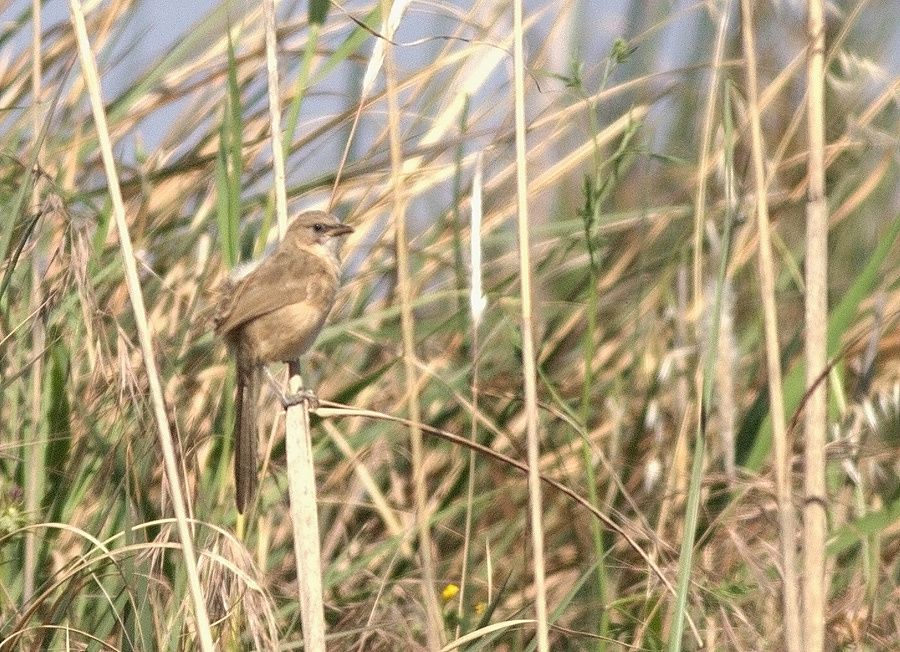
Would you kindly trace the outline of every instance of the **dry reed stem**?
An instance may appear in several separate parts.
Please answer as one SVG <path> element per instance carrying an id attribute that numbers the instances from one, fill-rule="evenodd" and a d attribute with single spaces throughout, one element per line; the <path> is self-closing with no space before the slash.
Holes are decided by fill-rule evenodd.
<path id="1" fill-rule="evenodd" d="M 706 105 L 702 129 L 698 168 L 697 191 L 695 199 L 695 212 L 693 246 L 694 250 L 693 273 L 693 303 L 694 319 L 696 320 L 703 310 L 704 289 L 703 276 L 703 235 L 705 224 L 707 185 L 705 173 L 709 159 L 709 148 L 716 111 L 716 104 L 719 99 L 719 63 L 723 60 L 724 40 L 729 20 L 730 0 L 724 0 L 720 9 L 721 13 L 714 48 L 713 60 L 714 64 L 711 68 Z"/>
<path id="2" fill-rule="evenodd" d="M 396 72 L 393 43 L 383 39 L 385 72 L 386 94 L 388 109 L 388 138 L 390 147 L 392 219 L 395 236 L 395 250 L 402 336 L 406 408 L 410 417 L 410 447 L 414 511 L 419 547 L 419 556 L 422 569 L 421 590 L 425 615 L 425 631 L 429 650 L 437 650 L 444 644 L 445 634 L 443 629 L 441 611 L 436 591 L 436 577 L 428 510 L 427 487 L 423 454 L 423 442 L 416 363 L 414 320 L 412 308 L 413 290 L 410 277 L 409 244 L 406 221 L 406 196 L 404 188 L 403 159 L 399 121 L 400 111 L 397 96 Z M 385 17 L 385 39 L 391 39 L 399 19 L 398 13 L 409 3 L 395 1 L 389 9 L 387 0 L 381 0 L 382 11 Z"/>
<path id="3" fill-rule="evenodd" d="M 46 332 L 41 309 L 44 302 L 44 294 L 41 287 L 42 274 L 40 268 L 40 258 L 36 251 L 32 261 L 32 273 L 30 298 L 31 310 L 33 316 L 31 332 L 32 337 L 31 354 L 34 361 L 31 367 L 31 421 L 30 440 L 23 441 L 24 455 L 24 512 L 30 516 L 39 513 L 41 497 L 44 487 L 43 478 L 46 473 L 44 462 L 44 448 L 41 417 L 43 408 L 42 396 Z M 25 536 L 24 546 L 22 602 L 23 606 L 30 600 L 34 592 L 37 555 L 37 538 L 29 531 Z M 39 210 L 37 192 L 35 185 L 32 204 L 33 210 Z"/>
<path id="4" fill-rule="evenodd" d="M 746 68 L 746 80 L 751 137 L 752 160 L 754 173 L 755 205 L 759 238 L 758 249 L 761 299 L 764 319 L 765 346 L 770 406 L 773 428 L 774 458 L 782 563 L 784 632 L 786 648 L 791 652 L 801 652 L 802 646 L 795 546 L 796 527 L 791 494 L 791 473 L 785 419 L 775 296 L 775 277 L 772 256 L 763 140 L 760 121 L 757 87 L 757 69 L 751 0 L 741 0 L 741 25 Z"/>
<path id="5" fill-rule="evenodd" d="M 288 473 L 291 515 L 297 570 L 297 576 L 304 644 L 304 649 L 319 652 L 325 650 L 325 627 L 322 588 L 318 514 L 308 407 L 305 401 L 300 405 L 291 407 L 286 417 L 286 460 Z M 298 376 L 292 373 L 292 380 Z"/>
<path id="6" fill-rule="evenodd" d="M 286 455 L 291 517 L 297 572 L 298 595 L 300 604 L 304 649 L 316 652 L 325 651 L 325 628 L 320 551 L 320 537 L 317 508 L 315 471 L 313 459 L 308 405 L 305 400 L 287 409 L 285 420 Z M 271 146 L 273 158 L 276 211 L 280 239 L 284 238 L 287 227 L 287 205 L 285 185 L 285 170 L 281 131 L 280 89 L 277 60 L 277 36 L 274 0 L 263 0 Z M 291 391 L 298 391 L 303 387 L 298 367 L 294 363 L 289 366 Z"/>
<path id="7" fill-rule="evenodd" d="M 284 153 L 281 141 L 281 111 L 280 86 L 278 74 L 276 21 L 274 4 L 274 0 L 263 0 L 265 31 L 265 40 L 268 90 L 269 122 L 272 149 L 276 211 L 279 233 L 279 239 L 283 239 L 287 229 L 287 203 L 285 185 L 285 170 Z"/>
<path id="8" fill-rule="evenodd" d="M 478 441 L 479 395 L 479 328 L 486 301 L 482 291 L 482 271 L 481 267 L 482 247 L 482 180 L 483 158 L 480 152 L 476 159 L 472 183 L 470 229 L 470 297 L 471 341 L 471 380 L 470 439 L 474 442 Z M 458 621 L 455 636 L 459 637 L 460 627 L 465 611 L 466 583 L 469 570 L 469 560 L 471 544 L 476 467 L 475 451 L 470 449 L 468 463 L 468 478 L 466 494 L 466 505 L 457 612 Z"/>
<path id="9" fill-rule="evenodd" d="M 88 91 L 101 152 L 121 250 L 128 294 L 133 311 L 149 386 L 166 473 L 183 553 L 183 558 L 194 609 L 195 626 L 203 652 L 213 652 L 213 643 L 203 590 L 198 576 L 196 560 L 174 448 L 159 377 L 154 350 L 132 245 L 105 113 L 96 64 L 88 37 L 80 0 L 69 0 L 84 80 Z"/>
<path id="10" fill-rule="evenodd" d="M 31 442 L 25 443 L 24 490 L 24 501 L 25 513 L 29 515 L 37 514 L 42 486 L 41 478 L 44 472 L 41 456 L 41 390 L 43 382 L 43 355 L 46 342 L 46 332 L 43 318 L 38 314 L 32 325 L 32 355 L 34 362 L 31 371 Z M 41 102 L 42 55 L 41 50 L 41 0 L 32 0 L 32 69 L 31 73 L 32 89 L 32 146 L 36 165 L 40 167 Z M 24 544 L 22 604 L 28 603 L 34 591 L 37 540 L 30 531 L 26 536 Z M 43 302 L 39 257 L 36 248 L 32 263 L 32 283 L 30 301 L 32 313 L 36 313 Z M 36 217 L 40 208 L 40 194 L 37 175 L 33 175 L 31 209 Z"/>
<path id="11" fill-rule="evenodd" d="M 711 68 L 702 128 L 698 167 L 697 191 L 695 199 L 693 246 L 693 298 L 692 315 L 695 326 L 695 338 L 701 338 L 700 316 L 704 314 L 705 285 L 703 277 L 703 262 L 704 258 L 703 237 L 706 224 L 706 207 L 707 181 L 703 171 L 707 169 L 709 158 L 709 149 L 719 93 L 719 64 L 722 60 L 724 51 L 724 40 L 729 20 L 730 0 L 724 0 L 720 9 L 721 14 L 714 46 L 713 64 Z M 677 488 L 679 495 L 686 495 L 688 455 L 687 440 L 691 409 L 686 403 L 684 416 L 679 427 L 673 459 L 673 472 L 668 479 L 667 487 Z M 704 389 L 703 356 L 698 356 L 694 380 L 694 395 L 696 399 L 693 410 L 695 423 L 700 424 L 704 418 Z M 656 532 L 662 536 L 668 500 L 664 499 Z M 693 445 L 700 446 L 703 438 L 699 435 Z M 708 340 L 717 341 L 716 334 L 711 334 Z M 722 251 L 721 256 L 727 256 L 727 252 Z"/>
<path id="12" fill-rule="evenodd" d="M 824 625 L 826 606 L 825 579 L 825 542 L 827 523 L 827 496 L 825 480 L 825 450 L 827 430 L 827 381 L 822 377 L 827 364 L 827 309 L 828 217 L 825 183 L 825 160 L 824 69 L 825 39 L 824 8 L 821 0 L 808 0 L 808 146 L 808 182 L 806 216 L 805 333 L 806 385 L 809 393 L 805 409 L 804 427 L 805 439 L 804 455 L 805 499 L 803 511 L 804 538 L 803 555 L 803 634 L 806 651 L 820 652 L 824 645 Z"/>
<path id="13" fill-rule="evenodd" d="M 513 0 L 515 135 L 518 229 L 519 272 L 521 288 L 522 346 L 528 469 L 527 477 L 535 596 L 536 630 L 537 648 L 540 652 L 549 652 L 549 639 L 545 573 L 544 540 L 539 462 L 540 458 L 539 425 L 536 380 L 536 358 L 534 348 L 532 301 L 532 277 L 528 209 L 528 185 L 526 165 L 524 66 L 523 28 L 522 23 L 522 0 Z"/>

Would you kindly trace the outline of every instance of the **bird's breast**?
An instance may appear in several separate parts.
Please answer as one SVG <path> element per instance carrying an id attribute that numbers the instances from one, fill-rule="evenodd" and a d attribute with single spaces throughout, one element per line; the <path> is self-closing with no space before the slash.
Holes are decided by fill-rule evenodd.
<path id="1" fill-rule="evenodd" d="M 338 242 L 331 240 L 325 244 L 317 243 L 301 247 L 302 250 L 313 255 L 325 265 L 336 280 L 340 275 L 340 262 L 337 253 Z"/>
<path id="2" fill-rule="evenodd" d="M 297 359 L 310 348 L 326 320 L 330 307 L 330 302 L 323 304 L 319 302 L 304 301 L 297 303 L 289 304 L 249 322 L 244 327 L 244 340 L 252 343 L 256 359 L 261 363 L 285 362 Z"/>
<path id="3" fill-rule="evenodd" d="M 340 270 L 337 258 L 313 247 L 301 247 L 297 255 L 284 256 L 278 260 L 277 274 L 272 273 L 273 268 L 265 263 L 242 282 L 250 284 L 237 293 L 238 307 L 233 307 L 229 317 L 234 324 L 234 331 L 225 335 L 231 344 L 257 363 L 287 362 L 297 359 L 311 347 L 328 316 L 336 295 Z"/>

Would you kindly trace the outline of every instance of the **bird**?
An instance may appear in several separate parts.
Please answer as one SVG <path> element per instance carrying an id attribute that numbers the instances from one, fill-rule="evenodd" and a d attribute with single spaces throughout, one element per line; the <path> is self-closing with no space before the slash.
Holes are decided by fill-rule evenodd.
<path id="1" fill-rule="evenodd" d="M 258 484 L 257 455 L 257 410 L 263 370 L 270 363 L 295 361 L 311 348 L 333 306 L 340 280 L 339 238 L 353 232 L 353 228 L 326 212 L 312 211 L 299 214 L 290 224 L 281 242 L 261 260 L 236 268 L 222 284 L 214 318 L 214 330 L 223 339 L 236 362 L 234 449 L 235 498 L 238 511 L 243 514 L 256 494 Z"/>

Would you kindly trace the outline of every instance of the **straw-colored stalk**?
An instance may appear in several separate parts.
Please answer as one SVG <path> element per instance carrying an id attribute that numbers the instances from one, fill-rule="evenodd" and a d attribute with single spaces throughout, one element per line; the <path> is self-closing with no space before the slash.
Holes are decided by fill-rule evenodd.
<path id="1" fill-rule="evenodd" d="M 286 455 L 291 513 L 298 588 L 304 644 L 304 649 L 316 652 L 325 651 L 325 629 L 320 556 L 320 538 L 317 509 L 315 475 L 313 459 L 308 405 L 305 400 L 288 408 L 285 419 Z M 277 37 L 274 0 L 264 0 L 264 14 L 271 145 L 273 154 L 275 205 L 280 238 L 284 237 L 287 226 L 287 209 L 284 154 L 281 136 L 280 88 L 277 63 Z M 303 385 L 298 366 L 294 362 L 290 367 L 290 388 L 293 393 L 299 391 Z"/>
<path id="2" fill-rule="evenodd" d="M 279 239 L 283 239 L 287 229 L 287 204 L 285 182 L 285 171 L 284 150 L 280 139 L 281 126 L 280 86 L 278 73 L 277 54 L 277 39 L 274 0 L 263 0 L 264 13 L 267 74 L 270 126 L 272 145 L 275 201 L 277 219 L 279 234 Z"/>
<path id="3" fill-rule="evenodd" d="M 536 383 L 536 366 L 534 345 L 532 303 L 532 278 L 528 213 L 528 183 L 527 179 L 524 101 L 524 59 L 522 13 L 522 0 L 514 0 L 514 84 L 516 175 L 517 183 L 518 239 L 521 290 L 522 346 L 526 423 L 528 474 L 528 489 L 533 561 L 537 642 L 539 652 L 547 652 L 549 648 L 549 628 L 546 599 L 543 522 L 539 463 L 540 453 L 538 426 L 539 422 Z"/>
<path id="4" fill-rule="evenodd" d="M 698 169 L 697 192 L 695 199 L 693 246 L 694 253 L 693 266 L 693 286 L 694 314 L 696 319 L 702 312 L 704 294 L 703 271 L 703 237 L 705 221 L 707 188 L 706 173 L 710 158 L 709 153 L 716 103 L 719 96 L 718 87 L 720 65 L 723 59 L 725 37 L 729 20 L 730 0 L 723 0 L 714 49 L 713 64 L 710 70 L 710 77 L 702 130 Z"/>
<path id="5" fill-rule="evenodd" d="M 25 513 L 31 515 L 37 513 L 42 485 L 41 480 L 44 473 L 41 440 L 41 392 L 43 380 L 43 366 L 46 335 L 43 319 L 38 318 L 33 321 L 32 334 L 32 357 L 34 362 L 31 368 L 32 393 L 31 400 L 31 441 L 25 445 L 25 482 L 24 491 Z M 41 94 L 42 61 L 41 54 L 41 0 L 33 0 L 32 5 L 33 24 L 32 29 L 32 144 L 35 162 L 40 166 Z M 24 549 L 22 603 L 28 603 L 34 590 L 37 539 L 30 531 L 25 537 Z M 40 280 L 42 276 L 39 269 L 39 257 L 36 250 L 32 263 L 32 284 L 30 300 L 32 312 L 37 313 L 43 301 L 43 294 Z M 32 210 L 36 215 L 40 208 L 40 193 L 35 174 L 35 182 L 32 188 Z"/>
<path id="6" fill-rule="evenodd" d="M 761 128 L 757 84 L 757 69 L 751 0 L 741 0 L 742 13 L 741 22 L 746 71 L 746 80 L 755 194 L 755 206 L 759 236 L 758 251 L 761 299 L 764 317 L 765 346 L 770 406 L 773 428 L 774 462 L 782 560 L 784 631 L 786 648 L 791 652 L 801 652 L 802 646 L 796 566 L 795 539 L 796 526 L 791 497 L 791 483 L 780 360 L 780 350 L 775 299 L 775 280 L 767 198 L 767 182 L 764 161 L 764 146 Z"/>
<path id="7" fill-rule="evenodd" d="M 806 215 L 805 326 L 806 387 L 810 393 L 804 419 L 805 445 L 804 559 L 803 600 L 805 649 L 814 652 L 822 650 L 824 645 L 825 591 L 824 581 L 826 520 L 825 452 L 827 421 L 826 369 L 827 359 L 827 263 L 828 217 L 825 191 L 824 60 L 825 55 L 823 5 L 821 0 L 808 1 L 808 182 Z"/>
<path id="8" fill-rule="evenodd" d="M 719 8 L 720 13 L 708 89 L 702 129 L 698 169 L 697 192 L 695 199 L 693 278 L 693 316 L 696 321 L 704 313 L 703 248 L 703 236 L 706 219 L 707 197 L 707 179 L 704 172 L 709 164 L 710 156 L 710 145 L 719 94 L 719 77 L 720 67 L 724 57 L 724 43 L 730 16 L 731 0 L 724 0 Z M 726 472 L 729 478 L 734 478 L 734 441 L 733 428 L 723 427 L 722 446 L 724 450 Z M 734 389 L 727 385 L 730 377 L 727 373 L 722 373 L 717 376 L 721 397 L 726 401 L 720 400 L 720 406 L 727 405 Z M 720 362 L 716 369 L 726 370 L 729 366 L 727 361 L 730 351 L 725 341 L 719 339 Z M 703 390 L 703 379 L 698 372 L 696 382 L 696 395 L 701 397 Z M 704 407 L 698 399 L 696 417 L 701 418 L 699 411 Z M 721 339 L 725 332 L 722 328 L 718 334 Z M 728 251 L 722 251 L 721 256 L 728 257 Z M 723 416 L 729 412 L 721 409 Z"/>
<path id="9" fill-rule="evenodd" d="M 470 293 L 471 339 L 472 343 L 471 352 L 472 363 L 471 388 L 472 397 L 470 431 L 470 439 L 477 442 L 478 434 L 479 386 L 478 364 L 479 352 L 479 328 L 486 303 L 482 288 L 482 174 L 483 158 L 481 152 L 476 155 L 472 186 L 470 230 Z M 465 608 L 466 586 L 471 545 L 472 525 L 476 463 L 474 450 L 469 450 L 468 475 L 463 545 L 458 600 L 458 622 L 462 621 Z M 455 634 L 459 637 L 459 623 Z"/>
<path id="10" fill-rule="evenodd" d="M 180 477 L 180 471 L 174 449 L 151 336 L 130 235 L 104 107 L 95 57 L 91 49 L 80 0 L 70 0 L 71 18 L 74 26 L 82 71 L 89 97 L 95 124 L 122 255 L 127 289 L 133 312 L 150 392 L 172 505 L 175 515 L 191 597 L 193 602 L 196 632 L 203 652 L 211 652 L 214 648 L 205 599 L 197 570 L 197 565 Z"/>
<path id="11" fill-rule="evenodd" d="M 403 155 L 400 142 L 399 111 L 393 44 L 384 39 L 383 43 L 388 114 L 388 131 L 391 166 L 392 214 L 395 238 L 395 248 L 403 349 L 405 396 L 410 422 L 410 448 L 414 510 L 419 546 L 419 555 L 422 572 L 421 591 L 426 618 L 425 629 L 429 650 L 437 650 L 443 645 L 444 637 L 441 612 L 436 591 L 435 570 L 429 521 L 421 423 L 421 411 L 418 398 L 414 327 L 414 318 L 412 309 L 413 291 L 410 275 L 409 246 L 406 224 L 406 197 L 403 184 Z M 392 16 L 399 23 L 398 8 L 409 3 L 396 3 L 389 12 L 387 0 L 382 0 L 383 13 L 386 18 L 386 38 L 390 39 L 396 26 L 392 24 Z"/>
<path id="12" fill-rule="evenodd" d="M 304 400 L 301 404 L 289 408 L 286 417 L 286 459 L 289 482 L 290 510 L 294 539 L 294 548 L 297 567 L 297 576 L 304 644 L 304 649 L 319 652 L 325 650 L 325 628 L 320 560 L 320 540 L 314 467 L 308 406 Z M 294 383 L 300 377 L 292 371 L 291 388 L 295 392 L 303 387 L 300 383 Z"/>

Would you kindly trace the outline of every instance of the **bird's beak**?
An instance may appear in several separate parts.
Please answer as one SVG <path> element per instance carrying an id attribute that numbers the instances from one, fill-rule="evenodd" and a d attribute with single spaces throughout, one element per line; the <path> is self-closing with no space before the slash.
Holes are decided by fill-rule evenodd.
<path id="1" fill-rule="evenodd" d="M 341 224 L 340 224 L 329 227 L 329 235 L 332 237 L 336 237 L 345 235 L 355 232 L 352 226 Z"/>

